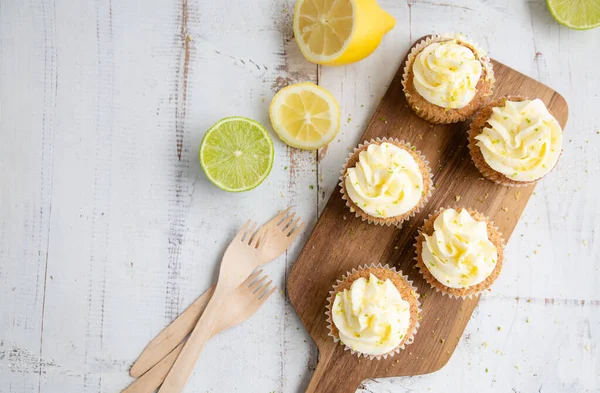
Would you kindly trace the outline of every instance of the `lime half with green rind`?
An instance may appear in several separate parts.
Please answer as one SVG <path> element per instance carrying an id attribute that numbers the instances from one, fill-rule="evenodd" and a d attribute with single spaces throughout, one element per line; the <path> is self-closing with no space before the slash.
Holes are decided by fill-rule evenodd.
<path id="1" fill-rule="evenodd" d="M 563 25 L 573 29 L 584 30 L 594 28 L 600 26 L 600 0 L 547 0 L 547 4 L 550 12 L 557 21 Z"/>
<path id="2" fill-rule="evenodd" d="M 254 120 L 238 116 L 222 118 L 210 128 L 204 136 L 199 149 L 199 158 L 200 164 L 209 180 L 221 189 L 231 192 L 239 192 L 251 190 L 261 184 L 269 174 L 272 168 L 274 160 L 274 148 L 273 141 L 264 127 Z"/>

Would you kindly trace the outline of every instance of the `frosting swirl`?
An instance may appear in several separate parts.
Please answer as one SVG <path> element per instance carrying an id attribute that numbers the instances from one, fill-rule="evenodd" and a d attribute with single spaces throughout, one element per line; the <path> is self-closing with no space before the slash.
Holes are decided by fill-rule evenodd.
<path id="1" fill-rule="evenodd" d="M 371 273 L 369 279 L 359 278 L 352 283 L 350 290 L 345 290 L 336 294 L 332 311 L 332 320 L 339 332 L 339 338 L 347 346 L 358 352 L 371 355 L 382 355 L 392 351 L 399 346 L 407 333 L 410 323 L 409 303 L 402 298 L 396 286 L 388 279 L 382 281 Z"/>
<path id="2" fill-rule="evenodd" d="M 426 267 L 437 280 L 444 285 L 451 288 L 466 288 L 483 282 L 492 272 L 496 265 L 498 254 L 496 246 L 488 239 L 487 224 L 483 222 L 479 222 L 472 218 L 466 209 L 462 209 L 460 213 L 453 209 L 446 209 L 434 220 L 434 233 L 430 236 L 423 233 L 425 240 L 422 244 L 422 259 Z"/>
<path id="3" fill-rule="evenodd" d="M 370 144 L 367 149 L 360 152 L 358 161 L 354 168 L 348 168 L 345 179 L 345 187 L 348 195 L 357 206 L 371 216 L 380 217 L 390 217 L 402 215 L 415 207 L 421 199 L 424 192 L 423 176 L 417 163 L 411 154 L 405 150 L 393 144 L 385 142 L 381 144 Z"/>
<path id="4" fill-rule="evenodd" d="M 515 181 L 533 181 L 542 177 L 551 171 L 557 162 L 561 152 L 563 139 L 562 130 L 556 119 L 549 113 L 543 102 L 539 99 L 516 102 L 507 100 L 504 107 L 493 107 L 491 116 L 487 121 L 491 127 L 484 127 L 481 133 L 475 137 L 487 164 L 494 170 Z"/>
<path id="5" fill-rule="evenodd" d="M 469 104 L 477 92 L 476 87 L 483 71 L 482 63 L 476 58 L 475 54 L 469 47 L 459 44 L 457 39 L 447 41 L 436 42 L 427 46 L 416 56 L 413 66 L 413 84 L 418 93 L 429 102 L 444 108 L 462 108 Z"/>

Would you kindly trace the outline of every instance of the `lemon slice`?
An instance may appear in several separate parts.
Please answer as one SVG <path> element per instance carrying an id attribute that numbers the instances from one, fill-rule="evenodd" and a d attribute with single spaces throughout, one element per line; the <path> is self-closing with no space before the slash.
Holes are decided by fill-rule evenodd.
<path id="1" fill-rule="evenodd" d="M 294 15 L 294 34 L 301 51 L 306 58 L 313 63 L 331 65 L 341 65 L 353 63 L 366 57 L 374 51 L 380 43 L 384 35 L 395 26 L 395 19 L 380 8 L 375 0 L 297 0 Z"/>
<path id="2" fill-rule="evenodd" d="M 600 0 L 546 0 L 550 11 L 554 18 L 560 23 L 570 28 L 582 30 L 594 28 L 600 26 Z"/>
<path id="3" fill-rule="evenodd" d="M 291 85 L 279 91 L 272 100 L 269 111 L 272 125 L 279 137 L 288 145 L 302 149 L 311 150 L 321 148 L 330 142 L 338 132 L 340 124 L 340 109 L 336 100 L 327 90 L 312 83 L 305 82 Z"/>

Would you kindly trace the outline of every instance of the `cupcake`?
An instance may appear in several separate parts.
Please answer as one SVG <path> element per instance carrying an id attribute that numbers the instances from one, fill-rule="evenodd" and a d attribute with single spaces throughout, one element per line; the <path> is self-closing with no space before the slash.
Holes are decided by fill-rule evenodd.
<path id="1" fill-rule="evenodd" d="M 408 104 L 413 111 L 420 117 L 433 123 L 453 123 L 466 120 L 470 117 L 485 103 L 492 92 L 495 81 L 491 63 L 486 53 L 460 35 L 436 35 L 424 39 L 415 45 L 409 54 L 405 65 L 402 83 Z"/>
<path id="2" fill-rule="evenodd" d="M 333 337 L 335 342 L 339 342 L 355 355 L 379 359 L 394 355 L 407 345 L 412 343 L 419 324 L 420 305 L 416 291 L 407 277 L 386 266 L 372 265 L 363 267 L 346 274 L 334 287 L 330 294 L 327 309 L 329 335 Z"/>
<path id="3" fill-rule="evenodd" d="M 347 161 L 342 173 L 340 184 L 342 196 L 350 210 L 363 219 L 371 223 L 383 225 L 399 225 L 404 221 L 416 214 L 425 203 L 431 194 L 432 185 L 431 172 L 425 159 L 415 148 L 406 143 L 393 139 L 378 139 L 360 145 L 356 148 Z"/>
<path id="4" fill-rule="evenodd" d="M 489 288 L 500 274 L 503 261 L 503 242 L 501 235 L 491 221 L 479 212 L 465 209 L 455 210 L 450 208 L 443 209 L 432 215 L 426 220 L 416 239 L 417 265 L 426 281 L 434 288 L 451 297 L 464 297 L 476 295 Z"/>
<path id="5" fill-rule="evenodd" d="M 473 119 L 469 132 L 469 146 L 472 159 L 478 169 L 486 178 L 500 184 L 508 186 L 519 186 L 534 183 L 550 172 L 555 166 L 562 151 L 563 135 L 561 127 L 558 122 L 550 113 L 543 102 L 539 99 L 530 100 L 522 97 L 508 96 L 494 101 L 485 106 Z"/>

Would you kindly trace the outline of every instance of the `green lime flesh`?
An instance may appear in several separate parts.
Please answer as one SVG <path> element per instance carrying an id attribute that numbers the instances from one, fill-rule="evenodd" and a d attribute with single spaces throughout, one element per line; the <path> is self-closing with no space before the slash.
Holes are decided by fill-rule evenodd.
<path id="1" fill-rule="evenodd" d="M 271 171 L 274 159 L 274 149 L 273 142 L 267 131 L 259 122 L 246 118 L 237 116 L 222 119 L 211 127 L 204 136 L 199 149 L 199 161 L 208 179 L 221 189 L 232 192 L 240 192 L 250 190 L 261 184 Z"/>
<path id="2" fill-rule="evenodd" d="M 550 12 L 555 19 L 561 24 L 574 29 L 583 30 L 594 28 L 600 26 L 600 0 L 547 0 L 547 4 Z"/>

